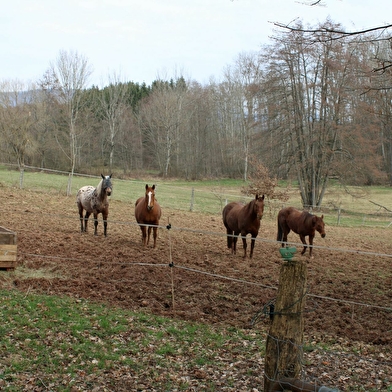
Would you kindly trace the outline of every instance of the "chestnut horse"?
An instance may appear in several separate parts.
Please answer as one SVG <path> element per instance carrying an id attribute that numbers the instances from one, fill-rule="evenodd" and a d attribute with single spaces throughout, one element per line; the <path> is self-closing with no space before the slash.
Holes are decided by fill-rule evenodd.
<path id="1" fill-rule="evenodd" d="M 257 194 L 254 199 L 245 205 L 237 202 L 231 202 L 225 206 L 222 212 L 223 220 L 227 233 L 227 247 L 232 250 L 232 254 L 236 254 L 236 245 L 238 237 L 241 233 L 243 243 L 244 255 L 243 257 L 246 258 L 246 252 L 247 248 L 246 235 L 251 233 L 251 248 L 249 257 L 252 259 L 255 242 L 255 238 L 257 237 L 260 226 L 260 220 L 262 219 L 264 208 L 264 195 L 260 198 Z"/>
<path id="2" fill-rule="evenodd" d="M 142 242 L 144 246 L 148 245 L 150 238 L 151 230 L 153 229 L 154 248 L 156 247 L 157 235 L 157 230 L 159 225 L 159 221 L 161 216 L 161 208 L 156 199 L 155 198 L 155 184 L 151 188 L 146 183 L 145 190 L 145 196 L 141 197 L 136 201 L 135 206 L 135 216 L 136 220 L 140 227 L 142 234 Z"/>
<path id="3" fill-rule="evenodd" d="M 102 212 L 104 228 L 104 235 L 107 236 L 107 222 L 109 207 L 108 196 L 110 196 L 112 191 L 112 185 L 111 181 L 112 173 L 108 176 L 104 176 L 101 174 L 102 179 L 101 180 L 96 188 L 92 186 L 84 186 L 78 190 L 76 201 L 78 207 L 81 225 L 81 232 L 87 232 L 87 225 L 90 214 L 93 213 L 95 230 L 93 235 L 97 235 L 98 218 L 98 214 Z M 87 210 L 84 219 L 83 217 L 83 210 Z"/>
<path id="4" fill-rule="evenodd" d="M 306 252 L 307 245 L 305 237 L 309 235 L 309 255 L 312 256 L 313 240 L 315 236 L 315 232 L 318 231 L 323 239 L 326 235 L 325 230 L 325 225 L 323 219 L 323 215 L 319 217 L 306 211 L 300 211 L 292 207 L 287 207 L 280 210 L 278 214 L 278 228 L 277 241 L 282 242 L 282 247 L 284 247 L 287 241 L 287 237 L 291 229 L 295 234 L 299 234 L 301 240 L 304 245 L 303 249 L 301 253 L 302 255 Z"/>

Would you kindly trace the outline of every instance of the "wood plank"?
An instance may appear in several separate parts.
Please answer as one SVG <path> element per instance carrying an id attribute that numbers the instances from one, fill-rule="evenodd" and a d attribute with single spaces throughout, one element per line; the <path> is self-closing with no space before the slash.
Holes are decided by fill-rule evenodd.
<path id="1" fill-rule="evenodd" d="M 0 245 L 0 260 L 1 262 L 8 261 L 16 261 L 17 255 L 17 245 L 1 244 Z"/>

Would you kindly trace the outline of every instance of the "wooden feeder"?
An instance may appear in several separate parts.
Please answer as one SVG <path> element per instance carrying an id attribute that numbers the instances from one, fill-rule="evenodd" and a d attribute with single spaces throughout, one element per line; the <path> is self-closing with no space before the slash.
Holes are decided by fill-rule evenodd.
<path id="1" fill-rule="evenodd" d="M 16 265 L 17 255 L 17 237 L 15 233 L 5 228 L 0 226 L 0 269 L 14 269 Z"/>
<path id="2" fill-rule="evenodd" d="M 283 247 L 279 248 L 280 253 L 284 261 L 291 261 L 295 254 L 297 250 L 296 247 L 291 247 L 285 246 L 287 247 Z"/>

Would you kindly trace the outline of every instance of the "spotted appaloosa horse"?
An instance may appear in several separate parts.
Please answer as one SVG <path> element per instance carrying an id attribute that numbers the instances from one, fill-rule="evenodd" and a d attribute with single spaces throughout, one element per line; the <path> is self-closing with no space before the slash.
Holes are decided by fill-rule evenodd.
<path id="1" fill-rule="evenodd" d="M 226 228 L 227 236 L 227 247 L 232 250 L 232 254 L 236 254 L 236 245 L 239 233 L 241 234 L 243 243 L 244 254 L 243 257 L 246 258 L 246 252 L 247 248 L 246 235 L 250 233 L 251 235 L 251 248 L 249 257 L 252 258 L 255 244 L 255 239 L 258 234 L 260 226 L 260 222 L 262 218 L 264 209 L 264 195 L 260 197 L 256 194 L 254 199 L 244 206 L 243 204 L 236 202 L 231 202 L 225 206 L 222 212 L 223 222 Z"/>
<path id="2" fill-rule="evenodd" d="M 104 228 L 104 235 L 107 236 L 107 222 L 109 207 L 108 196 L 110 196 L 112 191 L 112 184 L 111 180 L 112 174 L 105 176 L 101 175 L 102 179 L 101 180 L 96 188 L 92 186 L 84 186 L 78 190 L 76 201 L 80 217 L 81 227 L 81 232 L 87 232 L 87 225 L 90 214 L 93 213 L 95 230 L 93 235 L 97 235 L 98 218 L 98 214 L 102 213 Z M 85 216 L 83 219 L 83 211 L 86 210 Z"/>
<path id="3" fill-rule="evenodd" d="M 156 247 L 157 235 L 157 230 L 159 225 L 159 221 L 161 216 L 161 208 L 156 199 L 155 198 L 155 185 L 149 187 L 146 183 L 145 190 L 145 195 L 137 199 L 135 203 L 135 216 L 136 220 L 140 227 L 142 234 L 142 242 L 144 246 L 148 245 L 150 238 L 151 230 L 153 229 L 154 248 Z M 147 228 L 148 230 L 148 237 L 147 234 Z"/>
<path id="4" fill-rule="evenodd" d="M 290 231 L 291 230 L 299 235 L 301 240 L 304 245 L 303 249 L 301 253 L 302 255 L 306 252 L 307 245 L 305 236 L 309 236 L 309 256 L 312 257 L 313 240 L 315 236 L 315 232 L 318 231 L 323 239 L 326 235 L 325 230 L 325 225 L 323 219 L 323 215 L 319 217 L 306 211 L 300 211 L 292 207 L 287 207 L 280 210 L 278 214 L 278 226 L 277 241 L 282 242 L 282 247 L 284 247 L 287 241 L 287 237 Z"/>

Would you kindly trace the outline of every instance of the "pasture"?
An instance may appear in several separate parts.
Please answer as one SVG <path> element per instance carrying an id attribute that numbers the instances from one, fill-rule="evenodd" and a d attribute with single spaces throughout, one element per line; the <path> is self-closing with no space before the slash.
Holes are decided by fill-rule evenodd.
<path id="1" fill-rule="evenodd" d="M 3 212 L 1 225 L 18 233 L 18 266 L 14 272 L 1 272 L 1 284 L 3 288 L 15 287 L 22 292 L 65 296 L 79 300 L 89 300 L 109 307 L 143 312 L 178 320 L 207 324 L 211 326 L 244 330 L 268 331 L 269 319 L 262 311 L 276 297 L 281 261 L 276 240 L 276 219 L 277 207 L 267 203 L 252 259 L 242 259 L 242 243 L 234 257 L 227 248 L 226 234 L 221 215 L 221 207 L 226 202 L 243 198 L 238 190 L 239 184 L 191 184 L 170 182 L 164 184 L 157 182 L 156 196 L 162 208 L 162 215 L 156 248 L 142 246 L 140 231 L 134 219 L 134 201 L 145 193 L 145 185 L 154 181 L 119 181 L 113 176 L 113 193 L 110 201 L 107 238 L 103 234 L 101 215 L 98 230 L 98 236 L 94 236 L 91 225 L 88 233 L 80 233 L 80 223 L 74 195 L 65 197 L 66 177 L 39 173 L 25 173 L 25 189 L 19 190 L 17 178 L 9 182 L 5 177 L 16 173 L 4 172 L 1 181 L 3 196 Z M 377 217 L 376 204 L 367 202 L 367 208 L 356 208 L 358 200 L 345 207 L 360 219 L 336 227 L 334 215 L 324 211 L 326 237 L 322 239 L 317 232 L 314 241 L 313 258 L 308 260 L 308 285 L 307 310 L 305 314 L 305 331 L 309 344 L 350 346 L 363 355 L 382 355 L 389 370 L 391 366 L 392 334 L 391 324 L 392 280 L 392 227 L 388 224 L 389 216 Z M 308 373 L 327 384 L 349 391 L 347 381 L 330 380 L 330 374 L 338 377 L 343 368 L 335 363 L 317 364 L 313 362 L 308 367 L 316 368 L 316 373 Z M 383 199 L 369 189 L 367 198 L 390 208 L 390 193 Z M 97 179 L 75 178 L 73 185 L 75 190 L 84 185 L 96 185 Z M 198 191 L 193 212 L 189 211 L 192 187 Z M 384 387 L 392 385 L 391 377 L 387 374 L 381 382 Z M 361 377 L 370 379 L 366 370 L 363 375 L 358 372 L 359 386 L 365 382 Z M 289 240 L 300 246 L 298 236 L 290 232 Z M 255 380 L 251 387 L 260 388 L 259 381 Z M 378 391 L 374 378 L 369 381 Z M 298 206 L 298 199 L 291 204 Z"/>

